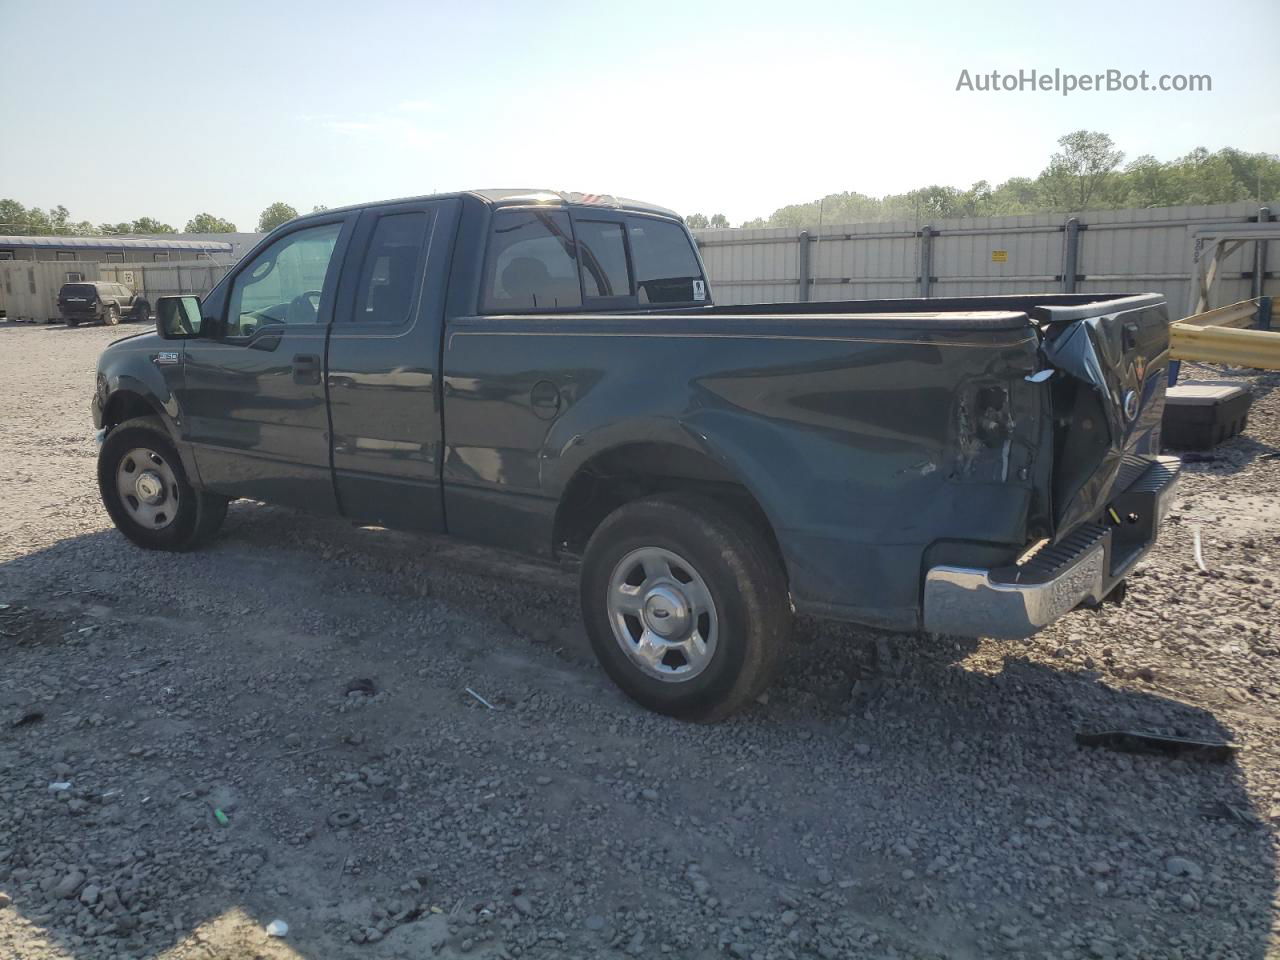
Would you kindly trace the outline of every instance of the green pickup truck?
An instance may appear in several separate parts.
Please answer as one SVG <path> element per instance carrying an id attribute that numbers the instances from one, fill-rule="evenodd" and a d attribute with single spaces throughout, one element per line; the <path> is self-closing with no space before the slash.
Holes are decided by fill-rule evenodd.
<path id="1" fill-rule="evenodd" d="M 387 527 L 434 532 L 580 564 L 582 618 L 601 664 L 622 689 L 645 706 L 687 719 L 718 719 L 760 695 L 785 652 L 793 612 L 892 629 L 972 636 L 1026 636 L 1077 607 L 1117 598 L 1135 561 L 1153 544 L 1177 476 L 1177 462 L 1157 456 L 1168 358 L 1167 310 L 1159 294 L 1031 296 L 716 306 L 692 235 L 669 209 L 607 196 L 495 189 L 372 204 L 303 216 L 272 231 L 205 297 L 160 298 L 155 332 L 116 342 L 101 355 L 92 408 L 102 443 L 97 473 L 105 508 L 125 536 L 148 549 L 187 549 L 215 533 L 231 499 L 249 498 Z"/>

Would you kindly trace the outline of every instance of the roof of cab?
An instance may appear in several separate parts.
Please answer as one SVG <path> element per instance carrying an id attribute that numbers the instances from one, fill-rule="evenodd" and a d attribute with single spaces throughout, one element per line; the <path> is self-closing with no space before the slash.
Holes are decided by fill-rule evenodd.
<path id="1" fill-rule="evenodd" d="M 306 214 L 296 218 L 302 220 L 371 207 L 422 200 L 441 199 L 469 196 L 494 207 L 540 204 L 563 206 L 595 206 L 653 214 L 681 220 L 680 215 L 668 208 L 640 201 L 606 195 L 524 188 L 495 188 L 436 194 L 363 203 Z"/>
<path id="2" fill-rule="evenodd" d="M 468 192 L 493 205 L 523 205 L 539 203 L 609 207 L 658 214 L 680 219 L 679 215 L 668 208 L 642 201 L 617 197 L 609 195 L 535 189 L 483 189 Z"/>

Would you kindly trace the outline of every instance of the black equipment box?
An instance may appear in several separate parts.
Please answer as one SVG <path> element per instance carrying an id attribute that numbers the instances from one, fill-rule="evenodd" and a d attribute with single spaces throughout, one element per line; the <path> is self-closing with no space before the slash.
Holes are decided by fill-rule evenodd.
<path id="1" fill-rule="evenodd" d="M 1162 423 L 1162 443 L 1165 448 L 1179 450 L 1207 450 L 1243 432 L 1252 400 L 1252 390 L 1248 387 L 1225 382 L 1203 381 L 1187 381 L 1168 388 Z"/>

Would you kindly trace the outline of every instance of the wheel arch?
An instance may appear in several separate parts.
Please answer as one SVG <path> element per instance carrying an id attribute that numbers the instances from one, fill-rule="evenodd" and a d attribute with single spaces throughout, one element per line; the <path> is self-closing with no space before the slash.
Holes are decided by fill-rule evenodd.
<path id="1" fill-rule="evenodd" d="M 174 431 L 162 404 L 147 392 L 131 387 L 119 387 L 111 393 L 103 406 L 102 425 L 108 432 L 127 420 L 139 417 L 154 416 L 163 421 L 170 436 L 174 438 Z"/>
<path id="2" fill-rule="evenodd" d="M 786 562 L 768 512 L 747 484 L 727 465 L 703 449 L 668 438 L 622 441 L 595 453 L 579 465 L 561 490 L 553 525 L 553 553 L 580 557 L 595 530 L 611 512 L 628 502 L 659 494 L 680 494 L 709 497 L 739 513 L 763 534 L 785 571 Z"/>
<path id="3" fill-rule="evenodd" d="M 189 482 L 197 487 L 201 486 L 199 472 L 189 443 L 183 441 L 176 417 L 176 400 L 170 394 L 168 404 L 158 396 L 145 383 L 127 375 L 108 379 L 108 390 L 106 399 L 102 404 L 101 426 L 107 434 L 124 422 L 137 417 L 152 417 L 159 420 L 178 453 Z"/>

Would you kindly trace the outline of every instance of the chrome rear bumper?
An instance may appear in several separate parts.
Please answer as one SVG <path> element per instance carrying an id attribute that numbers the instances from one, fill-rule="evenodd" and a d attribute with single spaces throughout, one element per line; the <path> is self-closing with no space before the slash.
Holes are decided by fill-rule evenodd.
<path id="1" fill-rule="evenodd" d="M 923 624 L 926 631 L 960 636 L 1027 637 L 1083 603 L 1097 603 L 1107 596 L 1154 543 L 1176 487 L 1180 464 L 1177 458 L 1158 457 L 1130 487 L 1111 501 L 1122 523 L 1088 523 L 1020 565 L 996 569 L 938 566 L 927 571 L 924 587 Z"/>

